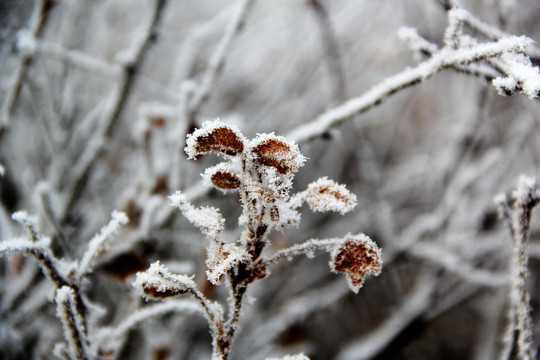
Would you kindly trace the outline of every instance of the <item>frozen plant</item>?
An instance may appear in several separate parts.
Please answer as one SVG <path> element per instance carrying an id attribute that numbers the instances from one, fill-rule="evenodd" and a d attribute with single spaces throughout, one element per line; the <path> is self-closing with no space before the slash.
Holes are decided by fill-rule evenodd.
<path id="1" fill-rule="evenodd" d="M 188 136 L 185 150 L 190 160 L 202 155 L 217 154 L 225 160 L 202 173 L 204 183 L 225 192 L 238 192 L 242 209 L 239 224 L 245 229 L 238 240 L 233 243 L 223 241 L 219 236 L 224 227 L 224 219 L 217 208 L 209 207 L 195 208 L 179 191 L 170 196 L 171 205 L 179 208 L 187 219 L 197 227 L 209 240 L 206 263 L 208 280 L 215 285 L 224 283 L 230 290 L 226 319 L 222 305 L 206 298 L 189 276 L 173 274 L 157 261 L 147 271 L 138 273 L 134 285 L 149 299 L 164 299 L 186 294 L 193 296 L 203 309 L 210 327 L 213 343 L 213 359 L 226 359 L 231 349 L 240 318 L 242 303 L 249 285 L 255 281 L 269 276 L 268 266 L 280 260 L 303 254 L 310 257 L 318 250 L 325 250 L 331 254 L 330 266 L 332 271 L 345 274 L 350 288 L 356 293 L 362 285 L 367 274 L 379 275 L 382 263 L 380 250 L 374 242 L 364 234 L 348 235 L 341 238 L 323 239 L 313 239 L 269 255 L 266 250 L 270 232 L 297 225 L 301 219 L 297 209 L 305 202 L 315 211 L 333 211 L 345 214 L 355 207 L 357 199 L 346 187 L 326 178 L 322 178 L 309 185 L 306 190 L 291 196 L 290 192 L 294 176 L 306 160 L 294 143 L 274 134 L 259 134 L 252 140 L 247 140 L 237 128 L 218 121 L 209 121 Z"/>
<path id="2" fill-rule="evenodd" d="M 41 234 L 37 224 L 37 218 L 29 215 L 26 211 L 18 211 L 12 215 L 12 219 L 26 228 L 28 235 L 26 236 L 0 242 L 0 255 L 14 253 L 33 256 L 40 264 L 45 274 L 56 288 L 55 301 L 57 308 L 57 316 L 63 324 L 65 343 L 56 343 L 54 353 L 59 359 L 93 359 L 98 357 L 98 351 L 94 345 L 94 340 L 94 320 L 101 312 L 84 293 L 84 289 L 87 284 L 86 277 L 92 272 L 97 261 L 106 251 L 109 246 L 113 236 L 121 226 L 128 223 L 128 218 L 123 212 L 113 211 L 110 222 L 97 233 L 90 241 L 87 249 L 80 261 L 70 261 L 65 258 L 60 258 L 52 252 L 52 239 Z"/>

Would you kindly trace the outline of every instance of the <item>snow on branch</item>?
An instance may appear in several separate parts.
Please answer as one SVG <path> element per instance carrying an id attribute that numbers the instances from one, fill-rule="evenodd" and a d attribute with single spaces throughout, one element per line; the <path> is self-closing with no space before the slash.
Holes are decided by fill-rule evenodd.
<path id="1" fill-rule="evenodd" d="M 179 191 L 169 196 L 171 206 L 179 208 L 187 219 L 205 235 L 212 240 L 217 240 L 218 235 L 224 228 L 225 219 L 221 215 L 218 209 L 211 207 L 206 207 L 196 208 L 188 202 L 186 196 Z"/>
<path id="2" fill-rule="evenodd" d="M 168 301 L 145 307 L 133 313 L 116 326 L 104 328 L 100 329 L 96 337 L 99 348 L 106 352 L 111 350 L 114 351 L 119 348 L 119 343 L 123 337 L 127 335 L 129 331 L 136 327 L 140 323 L 149 319 L 165 315 L 172 312 L 191 313 L 203 313 L 203 309 L 198 302 L 191 300 L 170 300 Z"/>
<path id="3" fill-rule="evenodd" d="M 179 208 L 185 217 L 212 241 L 207 248 L 207 278 L 212 284 L 219 285 L 224 277 L 230 293 L 227 322 L 223 323 L 222 311 L 213 311 L 210 302 L 198 291 L 193 281 L 187 277 L 170 273 L 158 263 L 153 264 L 146 272 L 138 274 L 134 286 L 140 289 L 147 298 L 160 299 L 189 293 L 199 300 L 207 315 L 213 339 L 213 358 L 218 359 L 227 359 L 239 322 L 243 299 L 249 284 L 268 275 L 267 266 L 282 259 L 304 254 L 310 257 L 318 250 L 325 250 L 331 254 L 331 271 L 345 273 L 350 289 L 356 293 L 362 285 L 367 274 L 379 275 L 382 264 L 380 248 L 364 234 L 350 235 L 337 239 L 314 240 L 279 251 L 269 258 L 265 258 L 263 251 L 268 243 L 268 232 L 281 229 L 299 223 L 300 215 L 296 210 L 305 200 L 314 211 L 334 211 L 344 214 L 352 210 L 358 199 L 346 187 L 324 177 L 309 185 L 308 189 L 291 197 L 290 192 L 295 174 L 304 164 L 306 160 L 296 143 L 275 134 L 258 134 L 251 140 L 246 139 L 238 128 L 217 120 L 204 122 L 201 128 L 188 135 L 185 151 L 191 160 L 207 154 L 214 154 L 223 158 L 222 162 L 207 169 L 202 175 L 205 184 L 222 190 L 239 192 L 242 212 L 238 223 L 246 228 L 235 243 L 226 243 L 218 240 L 218 236 L 224 227 L 224 220 L 218 209 L 209 207 L 195 208 L 179 190 L 169 197 L 171 206 Z"/>
<path id="4" fill-rule="evenodd" d="M 315 239 L 309 240 L 301 244 L 295 245 L 289 248 L 278 251 L 266 261 L 267 264 L 274 263 L 286 258 L 290 261 L 294 256 L 301 255 L 305 255 L 311 259 L 314 255 L 315 251 L 322 250 L 329 252 L 331 256 L 330 266 L 332 271 L 345 273 L 349 287 L 353 292 L 357 293 L 362 286 L 366 275 L 370 274 L 377 276 L 380 274 L 382 267 L 381 251 L 377 246 L 370 238 L 363 234 L 354 235 L 348 234 L 344 238 L 322 239 L 323 240 Z"/>
<path id="5" fill-rule="evenodd" d="M 315 255 L 315 251 L 324 250 L 322 251 L 330 252 L 339 244 L 344 240 L 340 238 L 333 238 L 331 239 L 313 239 L 306 241 L 303 243 L 294 245 L 288 248 L 280 250 L 275 253 L 266 260 L 267 264 L 275 263 L 280 261 L 284 259 L 291 261 L 294 257 L 300 255 L 304 255 L 312 259 Z"/>
<path id="6" fill-rule="evenodd" d="M 26 30 L 22 30 L 22 36 L 18 40 L 18 45 L 22 51 L 9 88 L 4 101 L 0 110 L 0 130 L 8 125 L 10 116 L 21 90 L 28 66 L 30 65 L 33 55 L 33 51 L 32 47 L 40 33 L 46 20 L 47 15 L 50 10 L 50 6 L 51 0 L 36 0 L 29 26 Z"/>
<path id="7" fill-rule="evenodd" d="M 309 360 L 309 357 L 302 353 L 294 355 L 287 355 L 283 357 L 279 358 L 269 358 L 265 360 Z"/>
<path id="8" fill-rule="evenodd" d="M 188 118 L 189 120 L 199 112 L 201 108 L 209 98 L 214 87 L 214 84 L 225 63 L 226 55 L 234 38 L 242 27 L 246 19 L 254 0 L 243 0 L 237 12 L 230 22 L 223 36 L 216 47 L 210 58 L 208 66 L 204 74 L 201 82 L 197 88 L 189 104 L 189 113 Z"/>
<path id="9" fill-rule="evenodd" d="M 126 214 L 115 210 L 112 213 L 110 222 L 97 233 L 91 240 L 86 251 L 83 256 L 78 267 L 78 273 L 79 279 L 83 277 L 92 271 L 96 259 L 102 255 L 106 250 L 112 238 L 121 226 L 127 224 L 129 220 Z"/>
<path id="10" fill-rule="evenodd" d="M 167 268 L 162 265 L 158 262 L 152 263 L 149 269 L 144 272 L 139 272 L 133 286 L 141 291 L 144 296 L 149 299 L 162 299 L 176 296 L 196 291 L 196 285 L 192 278 L 185 275 L 179 275 L 170 273 Z"/>
<path id="11" fill-rule="evenodd" d="M 0 242 L 0 254 L 19 253 L 33 256 L 40 264 L 44 272 L 54 284 L 58 287 L 68 284 L 67 275 L 71 267 L 66 263 L 55 257 L 51 250 L 51 239 L 40 234 L 36 225 L 37 220 L 34 216 L 30 216 L 26 211 L 18 211 L 12 215 L 13 220 L 26 227 L 30 235 L 30 240 L 23 238 L 17 238 Z"/>
<path id="12" fill-rule="evenodd" d="M 402 90 L 424 81 L 446 68 L 455 68 L 459 70 L 492 58 L 500 58 L 506 54 L 524 54 L 534 41 L 524 36 L 506 36 L 484 43 L 471 42 L 467 36 L 462 37 L 467 39 L 462 42 L 460 22 L 452 15 L 449 19 L 449 23 L 445 37 L 446 45 L 433 53 L 434 47 L 420 40 L 418 35 L 409 30 L 401 31 L 401 36 L 415 43 L 415 47 L 432 52 L 431 57 L 415 67 L 406 69 L 399 73 L 385 79 L 362 95 L 351 99 L 340 105 L 327 111 L 311 122 L 301 125 L 290 131 L 286 138 L 296 142 L 305 142 L 320 136 L 324 134 L 331 128 L 351 119 L 356 115 L 363 113 L 375 106 L 380 104 L 390 96 Z M 512 76 L 519 75 L 520 80 L 526 75 L 538 73 L 538 68 L 521 63 L 522 65 L 527 67 L 527 71 L 516 65 L 515 61 L 510 65 L 502 69 L 508 72 L 501 75 Z M 540 84 L 535 80 L 531 80 L 524 86 L 517 88 L 531 98 L 537 98 L 539 89 L 535 88 Z M 470 69 L 474 73 L 477 69 Z"/>
<path id="13" fill-rule="evenodd" d="M 62 323 L 64 331 L 64 336 L 67 342 L 70 355 L 70 358 L 78 360 L 85 360 L 95 358 L 89 352 L 84 321 L 79 312 L 75 291 L 70 286 L 64 286 L 57 290 L 56 293 L 57 315 L 60 319 Z"/>
<path id="14" fill-rule="evenodd" d="M 518 357 L 524 359 L 535 359 L 535 351 L 532 340 L 533 330 L 529 297 L 526 287 L 526 280 L 528 273 L 528 245 L 530 234 L 530 222 L 532 210 L 540 201 L 540 191 L 537 187 L 535 178 L 522 175 L 519 179 L 516 189 L 508 196 L 504 194 L 497 196 L 496 201 L 503 216 L 508 224 L 513 241 L 512 248 L 512 255 L 510 261 L 510 272 L 511 280 L 508 297 L 509 301 L 508 322 L 500 358 L 506 360 L 514 348 Z"/>

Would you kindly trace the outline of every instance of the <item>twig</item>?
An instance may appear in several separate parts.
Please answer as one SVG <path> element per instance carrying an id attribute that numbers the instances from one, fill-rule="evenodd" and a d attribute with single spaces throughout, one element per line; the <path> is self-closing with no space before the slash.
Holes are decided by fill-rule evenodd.
<path id="1" fill-rule="evenodd" d="M 190 103 L 187 113 L 188 117 L 188 121 L 192 122 L 209 98 L 214 87 L 214 84 L 224 66 L 227 52 L 234 38 L 242 27 L 249 11 L 255 0 L 243 0 L 238 11 L 235 16 L 228 25 L 225 33 L 211 55 L 208 66 L 199 85 L 196 90 Z"/>
<path id="2" fill-rule="evenodd" d="M 330 251 L 337 245 L 344 240 L 340 238 L 334 238 L 332 239 L 323 239 L 321 240 L 317 239 L 309 240 L 301 244 L 298 244 L 285 249 L 279 250 L 266 260 L 267 265 L 278 262 L 284 259 L 290 260 L 295 256 L 301 255 L 305 255 L 309 257 L 313 257 L 315 251 L 320 250 Z"/>
<path id="3" fill-rule="evenodd" d="M 5 100 L 0 111 L 0 131 L 4 129 L 9 122 L 9 118 L 18 98 L 27 69 L 31 62 L 33 55 L 32 51 L 25 51 L 21 48 L 22 52 L 10 87 Z M 47 19 L 47 15 L 51 8 L 53 3 L 51 0 L 37 0 L 34 9 L 27 32 L 27 35 L 34 39 L 38 37 Z"/>
<path id="4" fill-rule="evenodd" d="M 501 212 L 508 223 L 513 240 L 512 253 L 510 264 L 511 283 L 509 290 L 509 317 L 500 358 L 507 360 L 512 353 L 520 359 L 532 359 L 536 357 L 532 342 L 532 321 L 530 313 L 529 297 L 526 287 L 527 267 L 529 255 L 527 249 L 530 232 L 530 221 L 532 210 L 540 201 L 540 192 L 536 186 L 536 179 L 521 175 L 517 187 L 510 199 L 503 194 L 497 198 Z"/>
<path id="5" fill-rule="evenodd" d="M 332 81 L 333 95 L 333 100 L 336 102 L 340 102 L 346 99 L 347 95 L 347 90 L 341 57 L 336 36 L 330 19 L 327 11 L 321 1 L 317 0 L 310 0 L 308 3 L 310 7 L 314 12 L 323 46 L 323 54 L 329 70 Z"/>
<path id="6" fill-rule="evenodd" d="M 78 360 L 89 360 L 94 357 L 89 354 L 85 324 L 79 313 L 79 306 L 77 303 L 77 298 L 74 290 L 68 286 L 64 286 L 56 290 L 57 315 L 63 323 L 65 338 L 68 343 L 68 348 L 72 358 Z"/>
<path id="7" fill-rule="evenodd" d="M 140 323 L 148 319 L 166 314 L 170 312 L 185 312 L 202 313 L 202 309 L 198 302 L 190 300 L 170 300 L 165 302 L 150 306 L 144 308 L 135 312 L 125 319 L 119 324 L 113 327 L 105 328 L 101 329 L 97 335 L 98 343 L 112 342 L 116 341 L 127 334 L 132 329 Z"/>
<path id="8" fill-rule="evenodd" d="M 288 133 L 287 138 L 299 143 L 309 141 L 326 133 L 329 129 L 349 120 L 352 116 L 360 114 L 380 104 L 390 96 L 402 90 L 417 84 L 429 78 L 444 69 L 462 65 L 467 65 L 482 60 L 496 57 L 508 52 L 521 52 L 530 43 L 529 39 L 514 36 L 501 39 L 496 42 L 483 43 L 471 48 L 459 49 L 454 49 L 446 47 L 442 49 L 432 57 L 413 68 L 407 69 L 384 80 L 363 95 L 349 100 L 343 104 L 322 114 L 312 122 L 299 126 Z"/>
<path id="9" fill-rule="evenodd" d="M 111 136 L 115 125 L 117 122 L 134 87 L 134 83 L 150 47 L 157 36 L 158 28 L 162 18 L 164 8 L 166 4 L 166 0 L 155 0 L 155 5 L 152 19 L 150 25 L 138 45 L 124 65 L 120 84 L 111 97 L 111 106 L 98 131 L 93 137 L 94 141 L 94 145 L 87 148 L 82 156 L 80 171 L 77 172 L 70 189 L 65 206 L 62 213 L 62 219 L 66 220 L 77 200 L 80 196 L 87 184 L 88 177 L 91 171 L 102 151 L 107 138 Z"/>

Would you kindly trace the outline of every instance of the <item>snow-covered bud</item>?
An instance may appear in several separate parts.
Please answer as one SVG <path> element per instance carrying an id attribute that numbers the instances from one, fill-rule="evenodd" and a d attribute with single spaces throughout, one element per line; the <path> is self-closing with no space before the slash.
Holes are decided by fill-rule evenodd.
<path id="1" fill-rule="evenodd" d="M 332 251 L 330 266 L 332 271 L 345 273 L 347 277 L 347 281 L 350 288 L 353 292 L 357 293 L 362 286 L 365 279 L 366 275 L 371 274 L 376 276 L 380 274 L 382 267 L 381 251 L 373 241 L 367 236 L 363 234 L 352 235 L 348 233 L 345 237 L 343 242 Z"/>
<path id="2" fill-rule="evenodd" d="M 305 157 L 300 152 L 297 145 L 287 141 L 282 136 L 277 136 L 273 134 L 259 134 L 252 142 L 251 147 L 251 151 L 254 156 L 254 160 L 258 163 L 263 165 L 270 166 L 276 169 L 278 173 L 283 174 L 294 173 L 305 163 Z"/>
<path id="3" fill-rule="evenodd" d="M 170 273 L 166 267 L 162 265 L 158 262 L 153 263 L 145 272 L 139 272 L 133 285 L 135 287 L 141 290 L 144 296 L 151 299 L 163 299 L 184 294 L 196 288 L 195 282 L 189 277 L 185 275 L 179 275 Z"/>
<path id="4" fill-rule="evenodd" d="M 312 210 L 321 212 L 328 211 L 333 211 L 338 212 L 342 215 L 352 210 L 357 205 L 357 199 L 356 195 L 352 193 L 343 185 L 341 185 L 325 177 L 323 177 L 309 185 L 306 191 L 306 201 Z"/>
<path id="5" fill-rule="evenodd" d="M 217 121 L 205 122 L 201 128 L 196 130 L 187 136 L 187 145 L 184 149 L 190 159 L 194 159 L 199 155 L 203 155 L 214 152 L 230 155 L 236 155 L 243 152 L 244 148 L 245 140 L 242 134 L 236 127 L 228 125 L 216 120 Z"/>

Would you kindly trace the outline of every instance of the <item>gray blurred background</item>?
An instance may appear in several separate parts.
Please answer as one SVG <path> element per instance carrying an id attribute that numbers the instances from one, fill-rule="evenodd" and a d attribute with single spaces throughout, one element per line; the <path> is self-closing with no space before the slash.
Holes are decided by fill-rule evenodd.
<path id="1" fill-rule="evenodd" d="M 205 120 L 217 118 L 238 126 L 249 139 L 262 131 L 283 135 L 421 60 L 396 34 L 402 26 L 413 27 L 425 38 L 440 45 L 446 23 L 445 1 L 411 0 L 254 1 L 225 52 L 225 60 L 203 101 L 192 106 L 223 35 L 242 4 L 238 1 L 198 0 L 159 1 L 149 0 L 50 1 L 2 0 L 0 4 L 0 95 L 4 125 L 0 137 L 0 161 L 6 172 L 0 179 L 0 236 L 6 240 L 23 232 L 8 216 L 20 208 L 38 216 L 42 232 L 53 237 L 55 253 L 70 260 L 80 257 L 92 235 L 108 222 L 112 209 L 124 210 L 131 219 L 86 285 L 87 295 L 105 309 L 98 326 L 115 325 L 145 302 L 132 289 L 133 274 L 158 259 L 174 271 L 192 274 L 207 296 L 225 301 L 227 292 L 206 282 L 204 275 L 206 239 L 179 214 L 170 210 L 166 196 L 179 189 L 191 194 L 195 204 L 219 207 L 226 218 L 226 239 L 237 239 L 240 208 L 236 197 L 200 187 L 200 172 L 218 160 L 214 156 L 188 162 L 182 150 L 186 135 Z M 514 188 L 519 174 L 540 175 L 540 105 L 523 96 L 501 97 L 485 79 L 447 70 L 422 83 L 393 95 L 380 105 L 311 141 L 298 144 L 308 160 L 296 177 L 294 188 L 298 192 L 323 175 L 345 184 L 358 196 L 358 207 L 350 214 L 314 213 L 304 206 L 299 228 L 273 234 L 269 252 L 312 238 L 336 237 L 364 231 L 382 247 L 385 262 L 381 276 L 369 279 L 357 295 L 349 291 L 343 277 L 330 273 L 327 253 L 311 259 L 303 257 L 273 266 L 271 275 L 249 289 L 254 302 L 245 304 L 231 359 L 262 359 L 303 352 L 312 359 L 493 359 L 498 355 L 504 330 L 508 291 L 505 280 L 512 238 L 497 214 L 493 197 Z M 33 260 L 14 255 L 0 259 L 0 357 L 4 359 L 50 359 L 54 343 L 63 338 L 51 298 L 53 290 Z M 210 356 L 210 334 L 202 316 L 175 314 L 142 323 L 129 334 L 119 359 L 204 359 Z M 540 1 L 473 0 L 461 2 L 474 16 L 509 33 L 540 40 Z M 534 324 L 540 324 L 537 311 L 539 304 L 540 215 L 533 213 L 528 283 Z M 535 326 L 534 343 L 538 347 L 540 326 Z M 38 40 L 28 42 L 30 32 Z"/>

